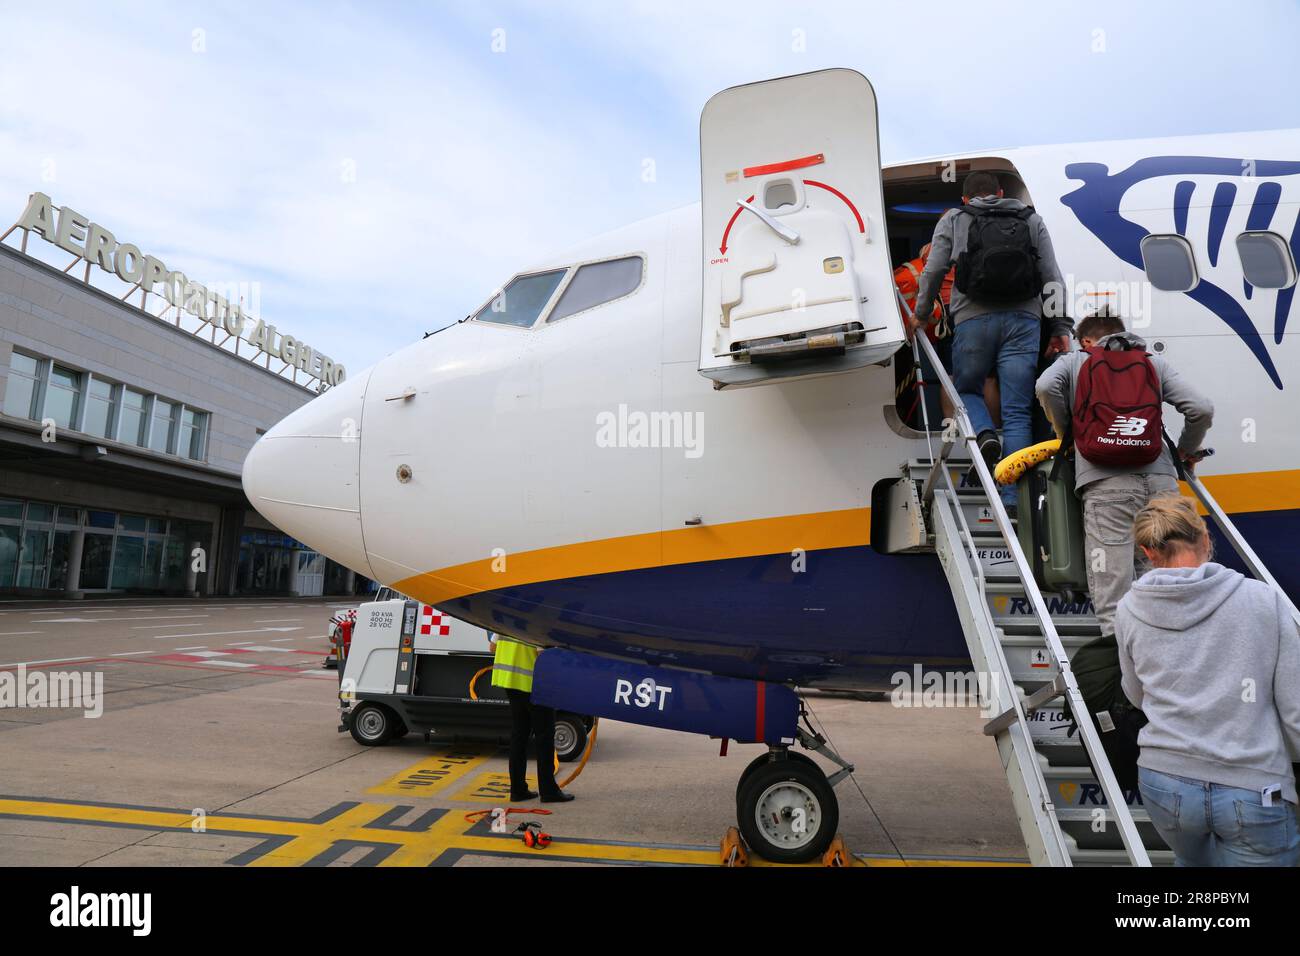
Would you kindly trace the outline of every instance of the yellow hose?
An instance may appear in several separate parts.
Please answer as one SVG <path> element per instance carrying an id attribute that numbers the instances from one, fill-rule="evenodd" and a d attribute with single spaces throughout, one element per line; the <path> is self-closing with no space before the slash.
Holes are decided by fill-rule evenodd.
<path id="1" fill-rule="evenodd" d="M 578 778 L 594 750 L 599 722 L 599 718 L 593 718 L 593 722 L 583 757 L 571 775 L 557 785 L 561 790 Z M 479 700 L 475 687 L 477 680 L 484 674 L 493 669 L 491 664 L 476 672 L 472 677 L 469 684 L 469 694 L 472 700 Z M 560 768 L 560 762 L 558 756 L 554 756 L 554 768 L 557 772 Z"/>
<path id="2" fill-rule="evenodd" d="M 596 742 L 599 718 L 594 718 L 588 741 L 582 758 L 571 775 L 556 785 L 561 789 L 573 782 L 581 773 L 592 753 Z M 556 769 L 559 770 L 559 761 L 556 757 Z"/>

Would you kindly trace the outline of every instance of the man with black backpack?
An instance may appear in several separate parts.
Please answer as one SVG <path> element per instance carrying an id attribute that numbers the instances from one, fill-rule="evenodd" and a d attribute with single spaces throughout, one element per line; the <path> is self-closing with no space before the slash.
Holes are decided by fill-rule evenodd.
<path id="1" fill-rule="evenodd" d="M 953 329 L 953 380 L 977 434 L 980 451 L 991 471 L 1001 457 L 1032 445 L 1033 391 L 1040 345 L 1040 316 L 1044 315 L 1043 302 L 1064 303 L 1063 282 L 1046 227 L 1032 207 L 1004 195 L 995 174 L 978 170 L 968 175 L 963 185 L 963 206 L 944 213 L 934 231 L 931 251 L 919 281 L 916 315 L 928 316 L 944 276 L 955 261 L 956 271 L 950 306 Z M 995 371 L 1000 385 L 1003 436 L 1000 441 L 983 394 L 985 380 Z M 1052 324 L 1048 353 L 1070 350 L 1071 321 L 1062 314 L 1045 316 Z M 1015 486 L 1003 486 L 1000 493 L 1009 512 L 1015 515 L 1017 498 Z M 909 335 L 921 324 L 913 319 Z"/>

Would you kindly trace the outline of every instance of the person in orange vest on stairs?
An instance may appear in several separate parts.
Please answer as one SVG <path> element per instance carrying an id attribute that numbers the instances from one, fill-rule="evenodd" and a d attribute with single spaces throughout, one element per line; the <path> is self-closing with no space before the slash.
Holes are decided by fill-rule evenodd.
<path id="1" fill-rule="evenodd" d="M 949 308 L 956 267 L 954 265 L 943 278 L 932 314 L 925 325 L 925 330 L 945 371 L 951 376 L 953 372 L 952 359 L 952 331 Z M 927 242 L 920 250 L 917 257 L 902 264 L 894 271 L 893 278 L 910 312 L 915 309 L 920 277 L 931 251 L 931 243 Z M 1000 426 L 1000 416 L 996 411 L 1001 405 L 996 377 L 990 377 L 986 380 L 984 390 L 986 401 L 995 419 L 995 425 Z M 950 419 L 954 410 L 946 393 L 940 392 L 940 399 L 943 415 Z"/>
<path id="2" fill-rule="evenodd" d="M 505 689 L 511 711 L 512 727 L 509 751 L 510 801 L 516 803 L 537 797 L 539 793 L 529 790 L 527 783 L 527 748 L 530 735 L 535 741 L 538 781 L 541 803 L 566 802 L 575 798 L 559 788 L 554 777 L 555 754 L 554 745 L 555 713 L 552 708 L 533 703 L 531 696 L 535 663 L 540 652 L 536 647 L 511 640 L 501 635 L 493 635 L 495 646 L 491 685 Z"/>
<path id="3" fill-rule="evenodd" d="M 919 277 L 924 268 L 931 249 L 931 243 L 927 243 L 921 248 L 917 257 L 900 265 L 894 272 L 894 280 L 910 311 L 914 309 L 919 285 Z M 940 287 L 939 300 L 936 304 L 926 330 L 931 340 L 937 342 L 941 338 L 951 336 L 944 336 L 941 331 L 946 310 L 949 304 L 955 273 L 955 265 L 943 279 Z"/>

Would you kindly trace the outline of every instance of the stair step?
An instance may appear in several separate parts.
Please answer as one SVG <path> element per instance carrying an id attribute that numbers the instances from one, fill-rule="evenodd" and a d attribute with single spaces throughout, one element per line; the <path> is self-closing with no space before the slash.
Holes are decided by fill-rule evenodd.
<path id="1" fill-rule="evenodd" d="M 1002 634 L 1000 642 L 1005 649 L 1015 648 L 1036 649 L 1043 648 L 1044 644 L 1041 634 L 1013 634 Z M 1067 653 L 1082 646 L 1092 639 L 1092 635 L 1082 634 L 1066 634 L 1060 636 Z"/>
<path id="2" fill-rule="evenodd" d="M 1024 595 L 1026 591 L 1023 583 L 1017 574 L 999 575 L 997 580 L 986 574 L 986 585 L 984 589 L 986 595 Z M 1001 578 L 1008 578 L 1011 580 L 1001 580 Z"/>
<path id="3" fill-rule="evenodd" d="M 996 597 L 990 602 L 995 627 L 1001 628 L 1009 635 L 1042 634 L 1038 621 L 1030 609 L 1026 598 L 1014 599 L 1001 599 Z M 1100 630 L 1096 618 L 1090 615 L 1076 615 L 1054 614 L 1050 618 L 1059 636 L 1067 633 L 1076 636 L 1099 636 Z M 1002 606 L 997 603 L 998 600 L 1007 600 L 1007 604 Z"/>
<path id="4" fill-rule="evenodd" d="M 1073 848 L 1070 853 L 1072 862 L 1076 865 L 1085 866 L 1129 866 L 1130 862 L 1126 852 L 1121 849 L 1085 849 Z M 1166 850 L 1148 850 L 1148 856 L 1154 866 L 1172 866 L 1174 862 L 1173 851 Z"/>
<path id="5" fill-rule="evenodd" d="M 1059 617 L 1053 616 L 1052 621 L 1059 636 L 1078 636 L 1090 638 L 1100 636 L 1101 630 L 1094 617 Z M 1004 616 L 1000 618 L 995 615 L 994 624 L 1008 636 L 1034 636 L 1042 638 L 1042 633 L 1036 619 L 1031 615 L 1020 617 Z"/>
<path id="6" fill-rule="evenodd" d="M 1023 583 L 1019 575 L 1013 572 L 994 572 L 986 570 L 984 574 L 984 580 L 989 587 L 997 587 L 1016 588 L 1015 593 L 1024 593 Z M 1009 589 L 1008 591 L 994 593 L 1013 593 Z"/>
<path id="7" fill-rule="evenodd" d="M 1107 822 L 1115 822 L 1116 816 L 1110 808 L 1105 806 L 1083 807 L 1056 807 L 1057 819 L 1064 823 L 1083 823 L 1091 825 L 1097 818 L 1098 810 Z M 1149 813 L 1140 806 L 1129 806 L 1129 812 L 1135 823 L 1150 825 Z"/>

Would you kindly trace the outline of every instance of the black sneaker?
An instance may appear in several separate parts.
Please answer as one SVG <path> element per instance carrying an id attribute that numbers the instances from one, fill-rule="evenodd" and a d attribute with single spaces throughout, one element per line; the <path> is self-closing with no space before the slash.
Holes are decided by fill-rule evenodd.
<path id="1" fill-rule="evenodd" d="M 541 799 L 541 803 L 555 803 L 568 802 L 574 799 L 573 795 L 562 790 L 558 790 L 553 793 L 542 794 Z"/>
<path id="2" fill-rule="evenodd" d="M 530 790 L 526 790 L 521 794 L 511 793 L 510 800 L 513 803 L 524 802 L 538 797 L 538 793 Z"/>
<path id="3" fill-rule="evenodd" d="M 976 440 L 978 449 L 986 464 L 991 476 L 1002 455 L 1002 446 L 996 431 L 989 428 L 979 433 Z M 967 475 L 967 484 L 976 487 L 980 486 L 977 470 L 972 466 Z"/>

